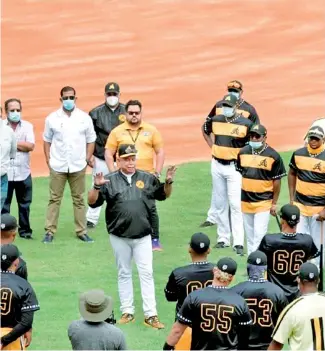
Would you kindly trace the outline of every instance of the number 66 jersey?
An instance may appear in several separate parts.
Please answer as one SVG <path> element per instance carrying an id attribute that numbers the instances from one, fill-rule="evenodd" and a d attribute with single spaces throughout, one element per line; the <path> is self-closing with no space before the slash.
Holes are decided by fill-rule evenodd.
<path id="1" fill-rule="evenodd" d="M 297 277 L 300 266 L 307 261 L 320 255 L 311 236 L 307 234 L 293 233 L 294 234 L 280 233 L 277 234 L 266 234 L 263 238 L 258 249 L 266 254 L 267 258 L 267 279 L 271 282 L 282 288 L 289 302 L 292 301 L 300 295 L 298 286 Z"/>

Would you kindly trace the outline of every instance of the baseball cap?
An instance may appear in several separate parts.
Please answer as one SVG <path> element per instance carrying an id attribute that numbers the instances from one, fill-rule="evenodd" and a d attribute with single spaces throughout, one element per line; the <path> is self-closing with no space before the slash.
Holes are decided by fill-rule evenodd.
<path id="1" fill-rule="evenodd" d="M 267 257 L 265 253 L 261 251 L 257 250 L 253 252 L 248 256 L 247 263 L 252 265 L 259 266 L 266 266 L 267 264 Z"/>
<path id="2" fill-rule="evenodd" d="M 113 300 L 111 296 L 106 296 L 103 290 L 99 289 L 94 289 L 84 293 L 80 295 L 79 300 L 79 310 L 81 315 L 86 321 L 95 322 L 101 322 L 106 320 L 112 315 L 113 311 Z"/>
<path id="3" fill-rule="evenodd" d="M 137 154 L 137 151 L 134 145 L 132 144 L 121 144 L 118 149 L 118 154 L 120 158 L 125 158 L 131 156 L 133 156 Z"/>
<path id="4" fill-rule="evenodd" d="M 106 84 L 105 89 L 105 93 L 114 92 L 118 93 L 120 92 L 120 88 L 118 84 L 114 82 L 108 82 L 110 83 Z"/>
<path id="5" fill-rule="evenodd" d="M 221 102 L 222 106 L 226 106 L 233 107 L 235 106 L 238 100 L 236 96 L 229 94 L 227 96 L 226 94 Z"/>
<path id="6" fill-rule="evenodd" d="M 190 243 L 190 246 L 194 251 L 195 252 L 199 254 L 206 252 L 209 249 L 210 245 L 210 241 L 209 237 L 205 234 L 201 232 L 199 232 L 192 235 Z"/>
<path id="7" fill-rule="evenodd" d="M 221 258 L 217 263 L 217 266 L 220 271 L 227 273 L 234 276 L 237 270 L 237 264 L 232 258 L 228 257 L 223 257 L 225 258 Z"/>
<path id="8" fill-rule="evenodd" d="M 227 87 L 228 91 L 229 89 L 233 89 L 239 91 L 243 90 L 243 86 L 242 83 L 237 80 L 233 80 L 229 82 L 228 81 Z"/>
<path id="9" fill-rule="evenodd" d="M 7 270 L 16 259 L 19 258 L 20 254 L 18 249 L 17 246 L 16 246 L 12 244 L 3 244 L 5 245 L 1 245 L 1 270 Z"/>
<path id="10" fill-rule="evenodd" d="M 311 282 L 316 281 L 319 279 L 319 272 L 318 268 L 315 264 L 308 262 L 304 262 L 300 267 L 298 275 L 301 280 L 303 281 L 307 281 Z"/>
<path id="11" fill-rule="evenodd" d="M 260 136 L 264 136 L 268 133 L 267 132 L 266 128 L 262 125 L 261 124 L 257 124 L 252 126 L 249 132 L 252 133 L 258 134 Z"/>
<path id="12" fill-rule="evenodd" d="M 16 218 L 11 215 L 8 213 L 1 215 L 1 222 L 0 226 L 1 230 L 8 231 L 15 230 L 18 226 Z"/>
<path id="13" fill-rule="evenodd" d="M 294 205 L 287 204 L 283 206 L 282 207 L 279 214 L 281 218 L 288 222 L 289 224 L 294 225 L 298 223 L 300 218 L 300 211 L 298 207 Z"/>
<path id="14" fill-rule="evenodd" d="M 324 139 L 325 135 L 323 128 L 318 126 L 315 126 L 311 128 L 310 129 L 308 132 L 307 137 L 315 137 L 319 139 Z"/>

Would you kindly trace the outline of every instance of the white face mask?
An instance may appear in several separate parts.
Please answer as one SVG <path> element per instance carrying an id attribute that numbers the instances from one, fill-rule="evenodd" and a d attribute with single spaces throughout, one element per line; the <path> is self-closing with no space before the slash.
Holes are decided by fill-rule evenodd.
<path id="1" fill-rule="evenodd" d="M 234 96 L 238 99 L 240 97 L 240 93 L 239 92 L 229 91 L 229 94 Z"/>
<path id="2" fill-rule="evenodd" d="M 106 99 L 107 104 L 112 107 L 116 106 L 118 104 L 119 100 L 120 99 L 116 96 L 108 96 Z"/>
<path id="3" fill-rule="evenodd" d="M 235 111 L 235 109 L 231 107 L 223 106 L 223 115 L 226 117 L 232 117 L 234 115 Z"/>

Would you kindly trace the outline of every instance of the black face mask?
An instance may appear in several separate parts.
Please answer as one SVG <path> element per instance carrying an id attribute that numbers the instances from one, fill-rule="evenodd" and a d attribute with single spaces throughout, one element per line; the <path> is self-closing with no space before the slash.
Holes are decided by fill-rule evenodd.
<path id="1" fill-rule="evenodd" d="M 109 324 L 114 324 L 112 325 L 116 324 L 116 319 L 114 317 L 114 312 L 112 312 L 112 315 L 104 321 Z"/>

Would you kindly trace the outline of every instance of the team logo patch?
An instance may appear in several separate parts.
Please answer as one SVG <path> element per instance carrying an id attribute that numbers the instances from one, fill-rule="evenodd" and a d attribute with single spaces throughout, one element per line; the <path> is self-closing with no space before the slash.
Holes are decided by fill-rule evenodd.
<path id="1" fill-rule="evenodd" d="M 223 272 L 224 271 L 229 267 L 227 265 L 223 265 L 222 268 Z"/>
<path id="2" fill-rule="evenodd" d="M 260 128 L 258 127 L 260 126 L 256 125 L 251 129 L 254 130 L 258 130 Z"/>
<path id="3" fill-rule="evenodd" d="M 143 189 L 144 187 L 144 182 L 140 180 L 139 179 L 136 183 L 136 187 L 140 188 L 138 189 Z"/>
<path id="4" fill-rule="evenodd" d="M 200 248 L 204 248 L 205 246 L 205 245 L 202 241 L 200 244 Z"/>
<path id="5" fill-rule="evenodd" d="M 7 256 L 5 254 L 1 256 L 2 260 L 6 260 L 7 258 Z"/>
<path id="6" fill-rule="evenodd" d="M 123 114 L 120 114 L 119 117 L 118 116 L 120 122 L 125 122 L 126 118 L 127 117 Z"/>
<path id="7" fill-rule="evenodd" d="M 258 164 L 259 167 L 263 167 L 262 166 L 266 168 L 267 168 L 267 161 L 268 160 L 264 159 Z"/>
<path id="8" fill-rule="evenodd" d="M 231 100 L 230 96 L 227 96 L 225 100 L 227 101 Z"/>
<path id="9" fill-rule="evenodd" d="M 114 87 L 115 89 L 114 84 L 111 84 L 109 87 L 109 89 L 114 89 Z"/>
<path id="10" fill-rule="evenodd" d="M 296 220 L 297 216 L 296 218 L 296 215 L 292 215 L 291 218 L 292 220 Z"/>
<path id="11" fill-rule="evenodd" d="M 232 136 L 233 135 L 236 134 L 234 135 L 239 135 L 239 128 L 237 127 L 238 128 L 234 128 L 231 132 Z"/>
<path id="12" fill-rule="evenodd" d="M 1 225 L 1 229 L 4 229 L 5 228 L 5 224 L 3 222 Z"/>
<path id="13" fill-rule="evenodd" d="M 261 259 L 259 258 L 257 258 L 256 261 L 257 264 L 260 264 L 261 263 Z"/>
<path id="14" fill-rule="evenodd" d="M 150 132 L 143 132 L 143 136 L 149 136 L 150 134 Z"/>
<path id="15" fill-rule="evenodd" d="M 309 273 L 309 278 L 312 279 L 314 278 L 314 273 Z"/>

